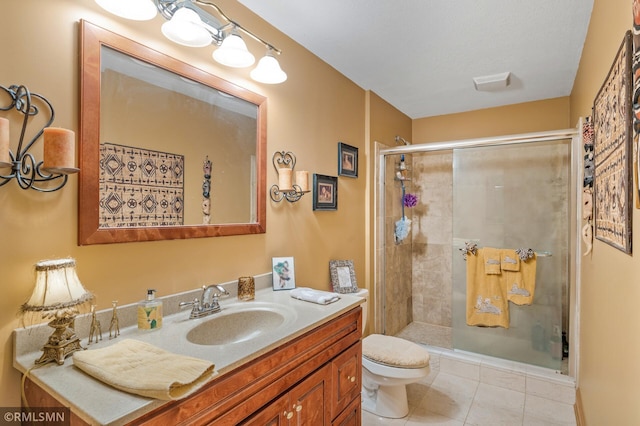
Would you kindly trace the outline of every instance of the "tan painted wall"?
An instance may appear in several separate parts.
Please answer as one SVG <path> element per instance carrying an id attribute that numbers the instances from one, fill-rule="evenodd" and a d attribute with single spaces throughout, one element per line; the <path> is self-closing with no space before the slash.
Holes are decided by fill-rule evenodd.
<path id="1" fill-rule="evenodd" d="M 417 119 L 413 121 L 413 143 L 435 142 L 516 134 L 563 129 L 574 127 L 569 120 L 569 97 L 563 97 L 548 100 L 538 101 L 461 113 Z"/>
<path id="2" fill-rule="evenodd" d="M 0 188 L 0 279 L 2 295 L 0 314 L 0 340 L 2 359 L 0 366 L 0 406 L 17 406 L 20 400 L 19 374 L 12 367 L 11 330 L 20 326 L 16 312 L 31 294 L 33 283 L 33 265 L 41 259 L 71 256 L 77 259 L 79 277 L 87 288 L 96 294 L 98 309 L 108 308 L 114 299 L 125 305 L 143 299 L 147 287 L 157 288 L 159 296 L 197 288 L 205 284 L 231 281 L 242 275 L 270 272 L 272 256 L 295 256 L 297 285 L 329 289 L 329 259 L 354 259 L 357 278 L 365 280 L 366 159 L 361 159 L 361 178 L 338 178 L 338 212 L 313 212 L 311 193 L 295 204 L 267 202 L 267 234 L 258 235 L 77 247 L 77 176 L 71 176 L 66 187 L 52 194 L 21 191 L 13 181 Z M 160 34 L 162 17 L 143 23 L 122 20 L 104 13 L 92 0 L 64 0 L 53 2 L 25 0 L 4 4 L 0 18 L 3 37 L 0 47 L 0 85 L 23 84 L 48 98 L 56 109 L 56 126 L 79 130 L 79 20 L 84 19 L 155 48 L 246 88 L 268 97 L 268 162 L 274 151 L 291 150 L 297 155 L 297 169 L 337 176 L 337 142 L 341 141 L 365 150 L 365 91 L 234 1 L 222 0 L 216 2 L 226 13 L 282 50 L 280 61 L 289 77 L 286 83 L 273 86 L 257 84 L 249 78 L 249 70 L 234 70 L 220 66 L 211 59 L 212 48 L 188 49 L 171 43 Z M 248 47 L 259 58 L 265 49 L 249 38 Z M 277 181 L 273 167 L 267 167 L 267 186 Z M 18 123 L 12 122 L 13 137 L 19 134 Z"/>
<path id="3" fill-rule="evenodd" d="M 637 303 L 640 298 L 640 286 L 637 279 L 640 274 L 640 261 L 638 254 L 640 243 L 638 228 L 640 221 L 640 210 L 633 208 L 633 257 L 595 239 L 592 254 L 583 258 L 582 269 L 581 317 L 579 387 L 587 426 L 608 425 L 640 425 L 640 391 L 638 386 L 640 349 L 640 310 Z M 608 73 L 626 30 L 632 27 L 632 0 L 595 0 L 593 12 L 583 53 L 571 97 L 571 118 L 574 123 L 578 117 L 590 115 L 594 99 Z"/>

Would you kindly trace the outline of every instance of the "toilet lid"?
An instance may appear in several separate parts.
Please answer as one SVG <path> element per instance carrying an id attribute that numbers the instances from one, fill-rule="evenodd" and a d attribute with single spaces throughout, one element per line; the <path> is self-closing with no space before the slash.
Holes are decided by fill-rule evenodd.
<path id="1" fill-rule="evenodd" d="M 362 342 L 362 352 L 364 356 L 372 361 L 395 367 L 408 368 L 422 368 L 428 366 L 430 357 L 428 351 L 422 347 L 412 342 L 396 337 L 377 334 L 373 334 L 364 338 Z"/>

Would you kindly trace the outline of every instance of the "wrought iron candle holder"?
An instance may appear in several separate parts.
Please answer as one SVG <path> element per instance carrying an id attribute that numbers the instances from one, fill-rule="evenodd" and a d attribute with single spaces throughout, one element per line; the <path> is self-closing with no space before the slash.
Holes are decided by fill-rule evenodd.
<path id="1" fill-rule="evenodd" d="M 295 172 L 295 184 L 293 179 L 296 160 L 295 155 L 291 152 L 280 151 L 274 153 L 272 160 L 273 165 L 278 175 L 278 184 L 271 185 L 270 192 L 270 196 L 273 201 L 279 202 L 285 199 L 291 203 L 299 201 L 303 195 L 309 192 L 308 175 L 308 171 L 301 171 Z"/>
<path id="2" fill-rule="evenodd" d="M 8 95 L 10 101 L 8 105 L 0 105 L 0 111 L 10 111 L 14 109 L 24 116 L 20 135 L 16 151 L 12 152 L 9 147 L 9 137 L 8 120 L 4 119 L 0 126 L 0 187 L 15 178 L 21 189 L 33 189 L 40 192 L 51 192 L 59 190 L 67 183 L 68 174 L 76 173 L 80 170 L 74 167 L 75 161 L 75 146 L 70 150 L 71 164 L 58 164 L 44 165 L 45 161 L 36 161 L 35 157 L 29 151 L 35 143 L 51 125 L 55 117 L 55 112 L 50 102 L 44 97 L 35 93 L 31 93 L 24 85 L 12 85 L 7 88 L 0 85 L 0 96 Z M 25 142 L 26 132 L 30 119 L 42 112 L 47 117 L 45 125 L 36 133 L 30 141 Z M 60 152 L 53 152 L 60 149 L 59 138 L 52 136 L 52 158 L 59 161 Z M 50 128 L 50 133 L 66 132 L 73 135 L 70 130 Z M 9 174 L 5 174 L 7 168 L 9 168 Z M 45 184 L 51 181 L 55 184 Z"/>

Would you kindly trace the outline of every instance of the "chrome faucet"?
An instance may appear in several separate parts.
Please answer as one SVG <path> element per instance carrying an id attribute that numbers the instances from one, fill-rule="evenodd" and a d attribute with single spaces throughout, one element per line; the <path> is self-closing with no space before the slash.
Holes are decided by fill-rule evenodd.
<path id="1" fill-rule="evenodd" d="M 200 318 L 220 311 L 221 309 L 218 301 L 220 296 L 228 296 L 229 292 L 220 285 L 211 285 L 202 287 L 203 290 L 201 299 L 196 298 L 192 301 L 188 302 L 180 302 L 179 308 L 192 307 L 190 318 Z M 215 290 L 220 291 L 216 294 Z"/>

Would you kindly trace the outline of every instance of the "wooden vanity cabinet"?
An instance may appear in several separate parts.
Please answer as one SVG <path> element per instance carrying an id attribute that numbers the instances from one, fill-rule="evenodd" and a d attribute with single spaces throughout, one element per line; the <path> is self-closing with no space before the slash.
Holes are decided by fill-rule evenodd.
<path id="1" fill-rule="evenodd" d="M 214 425 L 219 426 L 306 425 L 313 426 L 328 425 L 355 426 L 361 424 L 360 402 L 361 374 L 361 343 L 362 329 L 361 308 L 358 306 L 310 331 L 211 381 L 196 393 L 182 400 L 169 402 L 150 412 L 142 415 L 128 424 L 135 425 Z M 27 389 L 27 400 L 42 400 L 44 391 L 32 383 Z"/>
<path id="2" fill-rule="evenodd" d="M 330 365 L 326 365 L 305 379 L 284 395 L 260 411 L 246 422 L 240 424 L 244 426 L 309 425 L 331 425 L 330 408 L 331 369 Z"/>

